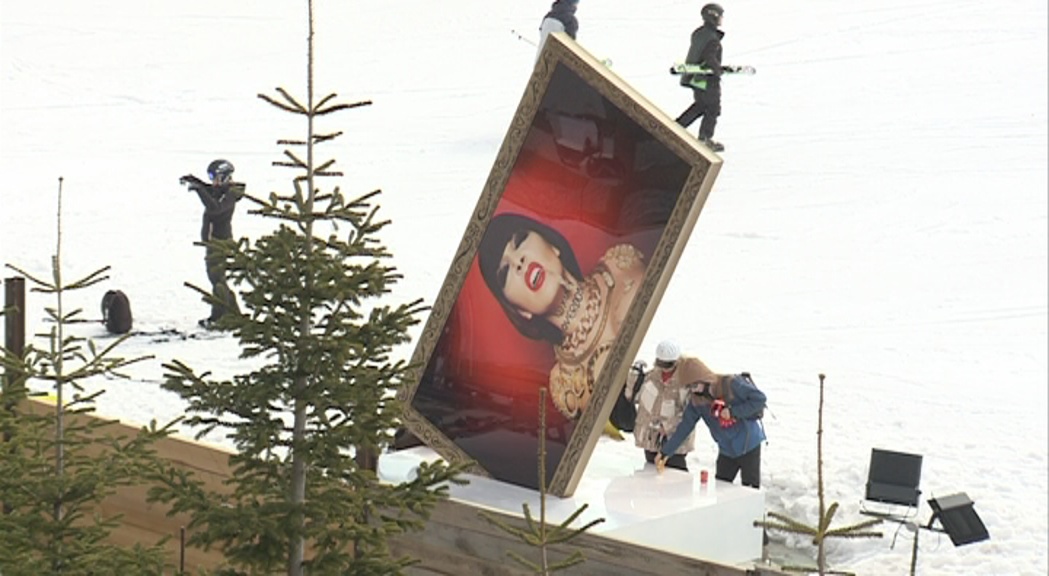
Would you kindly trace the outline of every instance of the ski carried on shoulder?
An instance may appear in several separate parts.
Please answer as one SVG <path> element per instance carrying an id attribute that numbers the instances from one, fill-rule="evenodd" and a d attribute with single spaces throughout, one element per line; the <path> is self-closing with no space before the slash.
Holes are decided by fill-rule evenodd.
<path id="1" fill-rule="evenodd" d="M 676 63 L 670 67 L 670 74 L 675 75 L 689 74 L 702 75 L 710 75 L 712 71 L 698 64 Z M 753 75 L 756 74 L 756 68 L 748 65 L 723 65 L 722 70 L 723 74 Z"/>

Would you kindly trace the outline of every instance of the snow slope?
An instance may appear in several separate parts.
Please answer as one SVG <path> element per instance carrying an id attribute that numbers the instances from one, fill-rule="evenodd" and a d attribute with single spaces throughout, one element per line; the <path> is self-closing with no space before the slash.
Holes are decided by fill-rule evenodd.
<path id="1" fill-rule="evenodd" d="M 673 336 L 719 371 L 752 371 L 771 400 L 763 467 L 768 507 L 810 521 L 815 513 L 817 373 L 828 375 L 824 420 L 828 500 L 841 502 L 838 523 L 858 520 L 871 447 L 922 453 L 924 497 L 967 492 L 992 536 L 988 541 L 955 549 L 945 536 L 922 534 L 919 574 L 1045 575 L 1047 564 L 1047 142 L 1047 8 L 1043 2 L 883 1 L 767 3 L 747 0 L 725 4 L 725 61 L 757 66 L 757 76 L 727 78 L 717 138 L 726 144 L 725 164 L 642 346 L 647 359 L 660 339 Z M 56 245 L 56 190 L 63 177 L 63 264 L 68 279 L 111 264 L 111 285 L 129 293 L 139 328 L 192 325 L 207 312 L 183 281 L 206 282 L 196 237 L 200 204 L 177 184 L 178 176 L 204 168 L 215 157 L 228 157 L 254 193 L 288 189 L 287 173 L 269 165 L 280 155 L 279 138 L 300 136 L 304 129 L 255 97 L 280 85 L 304 95 L 304 3 L 238 0 L 149 3 L 122 0 L 27 2 L 0 0 L 0 260 L 45 276 Z M 386 238 L 405 277 L 397 298 L 434 297 L 530 74 L 535 49 L 510 31 L 534 36 L 546 2 L 317 1 L 318 92 L 374 104 L 338 117 L 343 136 L 331 151 L 346 174 L 341 187 L 356 193 L 382 187 L 383 214 L 395 221 Z M 673 118 L 690 100 L 665 69 L 683 56 L 702 3 L 672 0 L 655 4 L 605 0 L 581 3 L 579 42 Z M 157 389 L 161 361 L 178 358 L 223 374 L 243 368 L 234 341 L 152 343 L 139 338 L 124 354 L 150 353 L 158 359 L 136 369 L 132 382 L 106 381 L 101 411 L 135 421 L 171 419 L 182 411 L 177 399 Z M 911 534 L 889 526 L 882 540 L 835 543 L 830 550 L 834 566 L 876 576 L 907 573 Z M 257 238 L 269 225 L 242 212 L 234 220 L 235 234 Z M 93 317 L 103 289 L 70 298 Z M 692 465 L 710 467 L 716 452 L 701 441 Z M 595 454 L 637 450 L 628 442 L 602 441 Z M 32 294 L 32 331 L 41 329 L 43 300 Z M 806 543 L 787 538 L 786 544 L 807 552 Z"/>

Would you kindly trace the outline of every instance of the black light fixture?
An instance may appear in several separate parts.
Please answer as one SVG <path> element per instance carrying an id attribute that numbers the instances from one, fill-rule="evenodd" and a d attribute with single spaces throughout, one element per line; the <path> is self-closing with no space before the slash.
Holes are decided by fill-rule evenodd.
<path id="1" fill-rule="evenodd" d="M 921 492 L 918 488 L 920 483 L 922 460 L 922 455 L 873 448 L 871 452 L 870 464 L 866 489 L 866 500 L 917 508 Z"/>
<path id="2" fill-rule="evenodd" d="M 926 528 L 932 530 L 933 524 L 937 519 L 956 547 L 989 539 L 988 531 L 974 509 L 974 504 L 965 493 L 959 493 L 937 498 L 929 499 L 928 503 L 933 510 L 933 514 Z"/>
<path id="3" fill-rule="evenodd" d="M 895 522 L 914 532 L 910 571 L 911 576 L 916 574 L 919 534 L 922 529 L 932 532 L 947 533 L 955 547 L 990 539 L 988 531 L 974 509 L 974 504 L 964 492 L 927 500 L 933 512 L 926 525 L 922 526 L 913 521 L 921 492 L 918 488 L 920 482 L 922 459 L 921 455 L 872 448 L 865 500 L 916 509 L 903 511 L 897 510 L 887 512 L 861 509 L 859 513 Z"/>

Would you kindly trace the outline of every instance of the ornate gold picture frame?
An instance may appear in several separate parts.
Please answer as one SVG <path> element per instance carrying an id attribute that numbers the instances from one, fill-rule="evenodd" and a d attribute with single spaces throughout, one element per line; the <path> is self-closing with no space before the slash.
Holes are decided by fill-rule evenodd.
<path id="1" fill-rule="evenodd" d="M 467 463 L 472 473 L 526 487 L 538 488 L 539 397 L 547 389 L 546 466 L 548 492 L 570 497 L 599 438 L 655 310 L 720 169 L 721 160 L 566 35 L 558 33 L 548 38 L 415 348 L 412 371 L 400 396 L 407 428 L 449 462 Z"/>

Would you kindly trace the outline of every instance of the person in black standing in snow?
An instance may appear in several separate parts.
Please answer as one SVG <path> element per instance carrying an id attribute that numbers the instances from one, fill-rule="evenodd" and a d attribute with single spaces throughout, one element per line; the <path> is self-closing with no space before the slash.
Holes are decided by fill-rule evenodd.
<path id="1" fill-rule="evenodd" d="M 575 15 L 579 0 L 556 0 L 551 6 L 550 11 L 545 15 L 540 27 L 540 38 L 537 44 L 537 59 L 547 38 L 552 32 L 563 32 L 574 40 L 578 31 L 578 21 Z"/>
<path id="2" fill-rule="evenodd" d="M 232 239 L 232 227 L 231 223 L 236 203 L 244 196 L 245 184 L 232 181 L 233 165 L 226 160 L 218 159 L 210 163 L 207 170 L 211 185 L 192 175 L 183 176 L 179 182 L 188 185 L 189 189 L 196 192 L 204 207 L 201 235 L 201 240 L 206 246 L 205 262 L 208 278 L 212 285 L 212 294 L 219 302 L 213 303 L 210 316 L 197 322 L 200 326 L 210 329 L 221 316 L 230 311 L 239 313 L 239 307 L 235 296 L 227 284 L 225 262 L 216 247 L 208 243 Z"/>
<path id="3" fill-rule="evenodd" d="M 685 63 L 701 65 L 707 72 L 702 74 L 684 74 L 681 79 L 681 86 L 692 87 L 694 102 L 675 121 L 686 128 L 697 119 L 702 117 L 699 132 L 699 140 L 710 149 L 716 152 L 724 151 L 724 146 L 712 139 L 721 109 L 720 104 L 721 99 L 720 80 L 722 73 L 722 39 L 725 33 L 719 29 L 724 11 L 719 4 L 709 3 L 702 8 L 703 25 L 693 32 Z"/>

